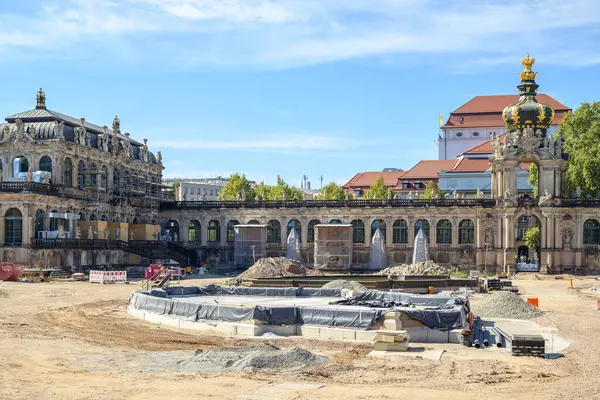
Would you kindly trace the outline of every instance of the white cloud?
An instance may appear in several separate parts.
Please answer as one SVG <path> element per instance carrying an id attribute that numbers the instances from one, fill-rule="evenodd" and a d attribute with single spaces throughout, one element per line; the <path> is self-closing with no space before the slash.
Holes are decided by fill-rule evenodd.
<path id="1" fill-rule="evenodd" d="M 39 57 L 40 53 L 53 57 L 76 54 L 97 60 L 103 56 L 110 56 L 111 42 L 133 53 L 127 58 L 129 62 L 150 62 L 190 68 L 209 66 L 283 68 L 364 57 L 406 53 L 435 54 L 462 59 L 476 53 L 482 60 L 478 65 L 491 65 L 511 60 L 527 51 L 552 63 L 580 66 L 600 63 L 600 51 L 597 46 L 600 34 L 596 28 L 600 23 L 600 2 L 596 0 L 531 0 L 525 3 L 519 0 L 505 0 L 501 2 L 473 0 L 163 0 L 47 0 L 47 5 L 34 12 L 13 13 L 6 5 L 0 13 L 0 52 L 10 49 L 14 60 L 26 56 L 27 50 Z M 119 62 L 120 57 L 112 57 L 111 63 Z M 568 49 L 569 57 L 562 55 Z"/>

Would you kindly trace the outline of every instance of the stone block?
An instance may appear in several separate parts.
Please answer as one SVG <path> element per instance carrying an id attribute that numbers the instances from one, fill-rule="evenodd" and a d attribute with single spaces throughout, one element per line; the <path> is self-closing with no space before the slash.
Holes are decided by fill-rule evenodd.
<path id="1" fill-rule="evenodd" d="M 356 331 L 354 330 L 337 328 L 321 327 L 319 333 L 319 338 L 327 340 L 356 340 Z"/>
<path id="2" fill-rule="evenodd" d="M 161 315 L 147 312 L 144 316 L 144 319 L 149 322 L 156 323 L 161 325 L 174 327 L 179 329 L 180 325 L 180 322 L 179 318 L 173 318 L 166 315 Z"/>
<path id="3" fill-rule="evenodd" d="M 180 323 L 180 328 L 184 329 L 188 329 L 206 332 L 209 333 L 213 333 L 215 332 L 215 328 L 214 324 L 210 324 L 204 321 L 192 321 L 182 320 Z"/>
<path id="4" fill-rule="evenodd" d="M 427 329 L 427 343 L 448 343 L 448 332 L 446 331 L 440 331 L 431 329 Z"/>
<path id="5" fill-rule="evenodd" d="M 403 324 L 401 320 L 399 319 L 390 319 L 386 318 L 384 321 L 383 325 L 384 329 L 389 330 L 400 330 L 403 328 Z"/>
<path id="6" fill-rule="evenodd" d="M 406 329 L 407 332 L 410 338 L 410 341 L 414 343 L 427 343 L 428 338 L 427 335 L 427 330 L 422 328 L 414 328 L 412 329 Z"/>
<path id="7" fill-rule="evenodd" d="M 257 336 L 264 332 L 263 331 L 263 325 L 239 324 L 237 326 L 237 335 L 246 336 Z"/>
<path id="8" fill-rule="evenodd" d="M 376 334 L 376 331 L 372 330 L 363 331 L 359 330 L 358 329 L 355 333 L 355 340 L 359 341 L 372 342 Z"/>
<path id="9" fill-rule="evenodd" d="M 381 333 L 377 333 L 374 338 L 373 341 L 378 342 L 383 342 L 392 343 L 396 341 L 394 335 L 385 335 Z"/>
<path id="10" fill-rule="evenodd" d="M 293 336 L 297 334 L 296 325 L 262 325 L 262 333 L 268 333 L 266 332 L 272 333 L 279 336 Z"/>
<path id="11" fill-rule="evenodd" d="M 214 328 L 214 332 L 217 333 L 229 335 L 236 335 L 237 333 L 237 324 L 230 323 L 224 322 L 217 322 Z"/>
<path id="12" fill-rule="evenodd" d="M 448 331 L 448 343 L 458 344 L 462 344 L 463 337 L 462 339 L 462 337 L 461 330 L 457 329 L 453 330 Z"/>
<path id="13" fill-rule="evenodd" d="M 297 334 L 308 338 L 319 338 L 320 332 L 320 327 L 316 326 L 306 325 L 299 325 L 297 328 Z"/>
<path id="14" fill-rule="evenodd" d="M 405 342 L 395 342 L 391 343 L 381 342 L 375 342 L 373 348 L 373 350 L 378 351 L 408 351 L 408 347 L 409 343 L 408 341 L 403 341 Z"/>

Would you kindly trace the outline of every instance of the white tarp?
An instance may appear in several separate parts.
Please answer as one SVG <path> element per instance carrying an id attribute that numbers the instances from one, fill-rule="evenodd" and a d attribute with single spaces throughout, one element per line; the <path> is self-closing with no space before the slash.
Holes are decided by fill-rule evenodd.
<path id="1" fill-rule="evenodd" d="M 287 240 L 286 257 L 297 261 L 301 262 L 301 258 L 300 243 L 298 235 L 296 233 L 296 229 L 291 229 L 290 233 L 288 236 Z"/>
<path id="2" fill-rule="evenodd" d="M 369 268 L 374 269 L 382 269 L 388 267 L 387 256 L 386 250 L 385 243 L 381 230 L 378 228 L 373 236 L 370 250 L 369 261 Z"/>
<path id="3" fill-rule="evenodd" d="M 429 260 L 428 244 L 427 239 L 422 229 L 418 229 L 420 230 L 415 238 L 413 253 L 413 264 L 419 262 L 424 262 Z"/>

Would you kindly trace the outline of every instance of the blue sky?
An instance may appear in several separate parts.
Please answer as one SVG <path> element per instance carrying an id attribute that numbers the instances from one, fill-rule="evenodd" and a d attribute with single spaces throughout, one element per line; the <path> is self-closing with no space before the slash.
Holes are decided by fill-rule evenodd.
<path id="1" fill-rule="evenodd" d="M 357 172 L 394 167 L 407 169 L 422 159 L 435 159 L 439 111 L 445 116 L 475 95 L 516 93 L 521 58 L 529 51 L 536 60 L 540 90 L 575 109 L 583 101 L 600 100 L 600 1 L 594 0 L 349 0 L 24 0 L 18 1 L 0 0 L 0 114 L 4 116 L 33 108 L 37 87 L 44 87 L 49 108 L 102 125 L 110 125 L 115 113 L 120 117 L 123 129 L 137 139 L 147 138 L 152 151 L 162 150 L 166 176 L 206 177 L 244 171 L 250 179 L 274 183 L 278 174 L 296 186 L 305 173 L 317 188 L 319 175 L 342 184 Z"/>

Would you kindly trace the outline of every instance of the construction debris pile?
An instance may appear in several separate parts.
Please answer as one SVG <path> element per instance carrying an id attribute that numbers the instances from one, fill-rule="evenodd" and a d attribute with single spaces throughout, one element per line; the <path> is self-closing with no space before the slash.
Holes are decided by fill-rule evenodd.
<path id="1" fill-rule="evenodd" d="M 519 296 L 511 292 L 503 291 L 493 293 L 480 301 L 471 302 L 471 309 L 474 314 L 481 317 L 496 318 L 522 319 L 524 320 L 536 318 L 544 314 L 539 309 L 529 304 Z"/>
<path id="2" fill-rule="evenodd" d="M 377 271 L 377 275 L 426 275 L 430 276 L 435 275 L 449 275 L 449 269 L 434 262 L 430 260 L 423 262 L 419 262 L 412 264 L 405 264 L 389 267 L 378 272 Z"/>
<path id="3" fill-rule="evenodd" d="M 238 279 L 248 279 L 269 278 L 291 276 L 295 276 L 318 275 L 318 272 L 305 267 L 299 262 L 295 260 L 283 257 L 277 257 L 275 258 L 262 258 L 244 272 L 238 276 Z"/>
<path id="4" fill-rule="evenodd" d="M 322 286 L 322 288 L 329 289 L 347 289 L 355 291 L 364 291 L 368 289 L 363 285 L 358 282 L 354 281 L 340 280 L 334 280 Z"/>

